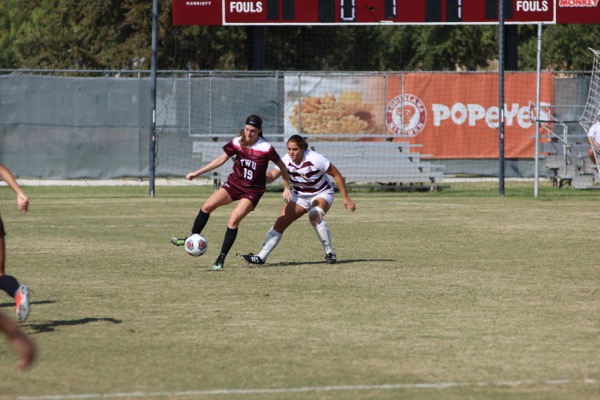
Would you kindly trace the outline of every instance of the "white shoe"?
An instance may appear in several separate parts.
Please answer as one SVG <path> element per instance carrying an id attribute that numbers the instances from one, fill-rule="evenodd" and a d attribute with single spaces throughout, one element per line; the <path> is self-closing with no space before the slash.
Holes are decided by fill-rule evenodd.
<path id="1" fill-rule="evenodd" d="M 16 301 L 15 306 L 16 320 L 19 322 L 24 322 L 28 317 L 30 310 L 29 302 L 30 304 L 30 298 L 29 289 L 27 285 L 21 285 L 18 289 L 15 296 Z"/>

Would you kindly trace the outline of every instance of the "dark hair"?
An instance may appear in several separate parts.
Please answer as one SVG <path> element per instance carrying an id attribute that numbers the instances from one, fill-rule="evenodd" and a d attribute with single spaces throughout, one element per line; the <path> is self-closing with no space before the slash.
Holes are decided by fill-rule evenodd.
<path id="1" fill-rule="evenodd" d="M 295 142 L 298 146 L 304 150 L 307 150 L 308 148 L 308 144 L 305 138 L 297 134 L 295 134 L 290 137 L 287 142 Z"/>

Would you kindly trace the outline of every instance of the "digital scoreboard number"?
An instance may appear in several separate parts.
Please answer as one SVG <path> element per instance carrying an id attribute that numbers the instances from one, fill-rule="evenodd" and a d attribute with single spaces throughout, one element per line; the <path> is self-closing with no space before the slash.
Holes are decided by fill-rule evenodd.
<path id="1" fill-rule="evenodd" d="M 402 24 L 408 25 L 429 24 L 497 24 L 499 16 L 499 0 L 493 0 L 172 0 L 173 12 L 173 24 L 178 25 L 326 25 L 352 24 L 361 25 Z M 505 24 L 560 23 L 600 23 L 600 13 L 599 0 L 503 0 L 503 15 Z"/>

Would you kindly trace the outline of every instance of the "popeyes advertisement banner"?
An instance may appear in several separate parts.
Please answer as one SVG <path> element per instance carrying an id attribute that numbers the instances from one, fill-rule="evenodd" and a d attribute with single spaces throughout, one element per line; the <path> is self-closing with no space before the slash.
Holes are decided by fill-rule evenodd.
<path id="1" fill-rule="evenodd" d="M 285 129 L 287 135 L 297 133 L 307 136 L 309 140 L 388 140 L 408 142 L 418 144 L 414 151 L 430 155 L 434 158 L 497 158 L 499 154 L 498 145 L 499 108 L 498 75 L 493 73 L 480 74 L 460 73 L 440 74 L 415 73 L 390 76 L 318 76 L 286 77 Z M 534 158 L 535 125 L 530 116 L 530 105 L 536 103 L 536 73 L 506 73 L 504 84 L 504 154 L 506 158 Z M 541 103 L 543 107 L 549 106 L 553 97 L 553 75 L 545 72 L 541 77 Z"/>

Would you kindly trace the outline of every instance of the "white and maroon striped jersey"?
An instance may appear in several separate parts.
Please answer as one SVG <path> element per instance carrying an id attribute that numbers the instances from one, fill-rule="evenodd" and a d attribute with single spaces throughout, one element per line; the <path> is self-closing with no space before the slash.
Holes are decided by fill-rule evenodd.
<path id="1" fill-rule="evenodd" d="M 293 187 L 293 191 L 300 196 L 310 196 L 323 191 L 333 190 L 332 184 L 326 172 L 330 165 L 330 161 L 322 155 L 316 152 L 309 150 L 305 150 L 303 160 L 298 164 L 294 163 L 287 153 L 282 158 L 283 163 L 285 164 L 289 175 L 290 182 Z"/>

